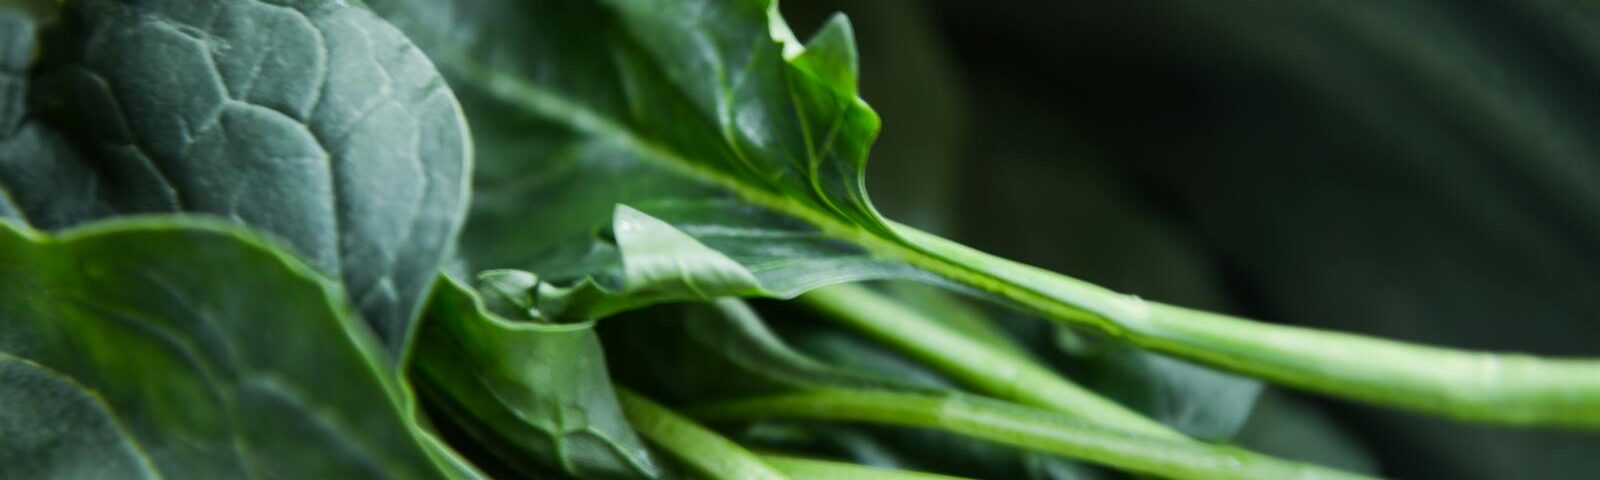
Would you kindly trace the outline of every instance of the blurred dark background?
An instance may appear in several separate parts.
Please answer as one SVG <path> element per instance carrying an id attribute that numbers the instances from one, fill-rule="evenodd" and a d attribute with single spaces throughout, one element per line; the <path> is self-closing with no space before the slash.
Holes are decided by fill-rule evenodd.
<path id="1" fill-rule="evenodd" d="M 803 39 L 836 10 L 850 15 L 861 48 L 864 96 L 882 115 L 885 126 L 868 171 L 873 198 L 889 217 L 954 237 L 971 245 L 1149 298 L 1285 322 L 1455 347 L 1561 355 L 1600 356 L 1600 88 L 1600 3 L 1572 1 L 1206 0 L 958 2 L 798 0 L 783 3 L 785 14 Z M 1237 442 L 1272 453 L 1406 478 L 1600 478 L 1600 435 L 1466 425 L 1273 389 L 1266 394 Z"/>

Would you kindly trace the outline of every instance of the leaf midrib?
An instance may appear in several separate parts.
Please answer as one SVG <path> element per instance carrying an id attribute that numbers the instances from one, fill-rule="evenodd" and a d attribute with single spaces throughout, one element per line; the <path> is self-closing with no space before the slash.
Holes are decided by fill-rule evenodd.
<path id="1" fill-rule="evenodd" d="M 817 228 L 825 235 L 855 244 L 876 255 L 892 260 L 897 260 L 946 278 L 1041 310 L 1053 317 L 1077 319 L 1110 335 L 1121 336 L 1121 329 L 1102 315 L 1061 302 L 1046 293 L 1017 284 L 928 251 L 900 238 L 884 238 L 859 225 L 841 220 L 812 206 L 766 189 L 756 188 L 733 176 L 702 166 L 680 153 L 644 138 L 622 124 L 553 91 L 523 80 L 515 75 L 505 74 L 460 55 L 451 55 L 437 61 L 490 94 L 533 115 L 569 123 L 575 128 L 588 134 L 613 139 L 642 158 L 680 174 L 722 187 L 748 202 L 803 221 Z M 909 229 L 902 225 L 894 225 L 894 229 Z"/>

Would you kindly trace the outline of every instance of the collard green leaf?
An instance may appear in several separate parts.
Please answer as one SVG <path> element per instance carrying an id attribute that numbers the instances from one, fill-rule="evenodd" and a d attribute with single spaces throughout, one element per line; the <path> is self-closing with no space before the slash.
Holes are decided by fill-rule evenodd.
<path id="1" fill-rule="evenodd" d="M 779 8 L 794 31 L 811 32 L 844 11 L 860 36 L 856 38 L 864 73 L 859 80 L 862 95 L 885 120 L 871 151 L 871 167 L 865 171 L 874 206 L 890 218 L 929 231 L 948 233 L 967 172 L 963 172 L 963 162 L 973 158 L 966 148 L 970 133 L 981 125 L 969 125 L 968 94 L 963 88 L 963 76 L 945 40 L 947 32 L 928 4 L 914 0 L 877 0 L 870 2 L 843 0 L 782 1 Z M 990 109 L 988 98 L 984 98 L 984 112 Z"/>
<path id="2" fill-rule="evenodd" d="M 1309 329 L 1287 327 L 1156 303 L 984 253 L 877 217 L 860 186 L 861 168 L 876 122 L 834 66 L 851 63 L 841 48 L 842 26 L 825 28 L 812 51 L 798 43 L 768 2 L 705 1 L 673 3 L 476 0 L 442 5 L 435 2 L 380 0 L 373 5 L 416 38 L 462 90 L 473 90 L 486 107 L 470 115 L 504 123 L 502 134 L 539 133 L 498 147 L 514 154 L 494 160 L 500 198 L 486 201 L 474 221 L 484 229 L 466 238 L 479 266 L 522 266 L 548 279 L 582 282 L 616 270 L 623 253 L 605 241 L 614 205 L 624 203 L 668 223 L 760 276 L 767 274 L 786 282 L 772 293 L 803 290 L 831 282 L 929 274 L 1024 307 L 1063 324 L 1103 331 L 1140 347 L 1170 353 L 1306 389 L 1469 420 L 1522 425 L 1600 425 L 1600 364 L 1443 350 Z M 1486 376 L 1481 364 L 1516 364 Z M 1429 369 L 1395 369 L 1396 365 L 1430 365 Z"/>
<path id="3" fill-rule="evenodd" d="M 534 323 L 528 319 L 507 319 L 489 311 L 477 293 L 449 278 L 441 280 L 420 327 L 410 367 L 422 393 L 503 463 L 533 476 L 554 470 L 578 478 L 658 478 L 660 471 L 621 411 L 592 322 L 569 324 Z"/>
<path id="4" fill-rule="evenodd" d="M 379 344 L 351 313 L 337 285 L 283 249 L 226 223 L 177 218 L 107 221 L 49 236 L 0 221 L 0 362 L 0 395 L 6 406 L 0 417 L 1 478 L 474 478 L 413 422 L 405 394 Z"/>
<path id="5" fill-rule="evenodd" d="M 20 136 L 0 148 L 0 180 L 19 215 L 38 228 L 57 229 L 112 215 L 160 212 L 203 213 L 247 224 L 285 240 L 323 272 L 342 278 L 350 297 L 393 352 L 399 351 L 419 304 L 451 248 L 466 205 L 470 149 L 465 123 L 454 97 L 430 62 L 398 31 L 361 6 L 330 0 L 275 2 L 259 0 L 179 1 L 80 0 L 66 3 L 33 74 L 32 111 Z M 9 111 L 21 77 L 13 55 L 7 59 Z M 69 141 L 82 156 L 53 154 Z M 8 39 L 27 38 L 15 28 L 6 27 Z"/>
<path id="6" fill-rule="evenodd" d="M 790 296 L 821 284 L 870 278 L 926 275 L 849 241 L 851 235 L 893 236 L 866 200 L 859 177 L 866 150 L 877 129 L 877 119 L 855 95 L 855 54 L 849 26 L 840 19 L 819 33 L 809 49 L 799 46 L 768 2 L 625 2 L 471 0 L 447 3 L 402 0 L 368 2 L 415 38 L 448 75 L 477 125 L 496 124 L 475 131 L 483 160 L 471 225 L 465 233 L 463 252 L 475 267 L 523 267 L 552 282 L 592 279 L 620 289 L 622 226 L 631 222 L 615 206 L 621 203 L 669 225 L 749 271 L 766 295 Z M 826 219 L 844 232 L 832 232 L 792 216 L 796 211 Z"/>

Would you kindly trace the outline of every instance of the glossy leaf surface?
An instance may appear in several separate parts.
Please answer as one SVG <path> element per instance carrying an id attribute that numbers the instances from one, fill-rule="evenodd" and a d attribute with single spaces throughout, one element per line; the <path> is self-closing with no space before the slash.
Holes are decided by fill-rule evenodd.
<path id="1" fill-rule="evenodd" d="M 533 476 L 554 469 L 577 478 L 655 478 L 662 474 L 621 412 L 592 323 L 552 324 L 504 318 L 488 310 L 475 292 L 451 279 L 444 279 L 429 307 L 418 335 L 411 367 L 423 394 L 504 463 Z"/>
<path id="2" fill-rule="evenodd" d="M 552 282 L 594 280 L 614 290 L 623 289 L 624 226 L 632 222 L 615 207 L 620 203 L 667 224 L 749 272 L 765 295 L 787 297 L 822 284 L 870 278 L 927 275 L 852 242 L 850 236 L 893 237 L 868 203 L 859 178 L 867 147 L 877 130 L 877 119 L 855 95 L 855 55 L 848 24 L 839 19 L 816 36 L 809 50 L 801 47 L 766 2 L 620 2 L 470 0 L 448 4 L 401 0 L 368 2 L 415 38 L 448 75 L 480 129 L 474 133 L 481 152 L 477 198 L 462 250 L 476 268 L 525 268 Z M 827 219 L 828 227 L 802 220 L 798 215 Z"/>

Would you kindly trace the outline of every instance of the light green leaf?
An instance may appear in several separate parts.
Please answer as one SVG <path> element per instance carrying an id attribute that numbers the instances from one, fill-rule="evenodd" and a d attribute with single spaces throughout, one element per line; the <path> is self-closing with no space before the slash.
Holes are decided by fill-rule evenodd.
<path id="1" fill-rule="evenodd" d="M 0 395 L 6 406 L 0 420 L 0 459 L 7 459 L 0 478 L 301 478 L 474 478 L 474 474 L 414 423 L 409 402 L 384 351 L 344 301 L 340 287 L 285 250 L 226 223 L 180 218 L 156 217 L 102 222 L 49 237 L 0 221 L 0 355 Z"/>

